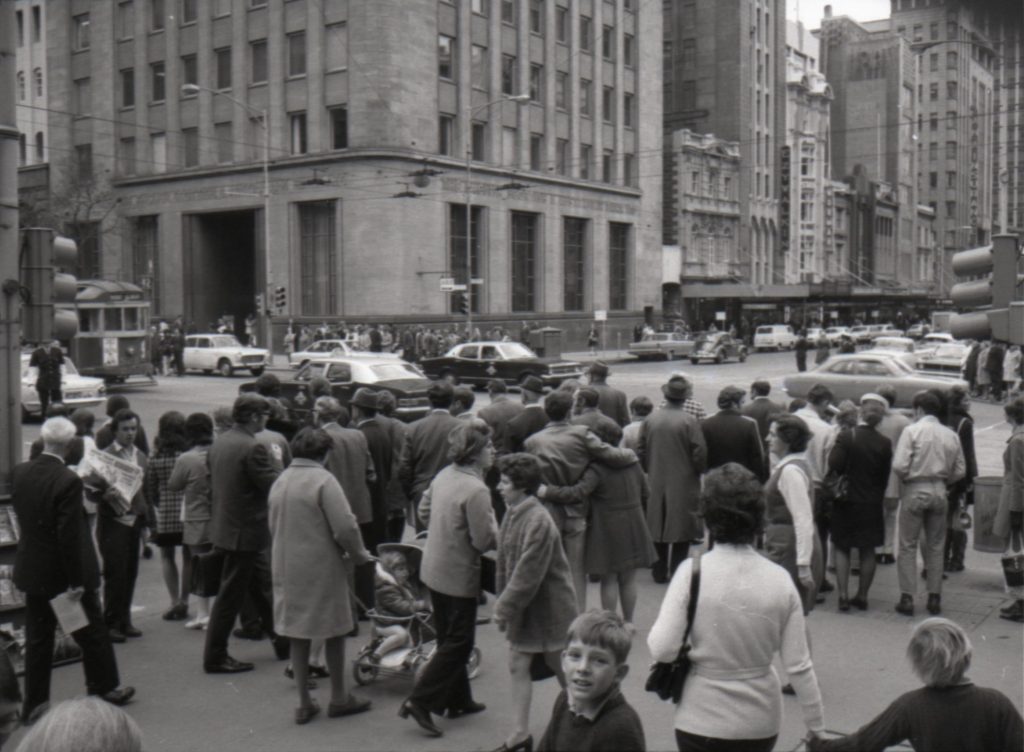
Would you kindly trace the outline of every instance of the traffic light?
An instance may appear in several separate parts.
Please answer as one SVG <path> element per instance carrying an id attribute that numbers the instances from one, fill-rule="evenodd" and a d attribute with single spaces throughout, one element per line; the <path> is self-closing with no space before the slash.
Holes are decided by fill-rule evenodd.
<path id="1" fill-rule="evenodd" d="M 257 315 L 263 315 L 265 310 L 264 295 L 263 293 L 256 293 L 255 300 L 256 311 Z"/>
<path id="2" fill-rule="evenodd" d="M 1016 236 L 1000 235 L 994 237 L 992 245 L 966 250 L 955 254 L 952 259 L 953 271 L 959 277 L 979 277 L 990 274 L 987 278 L 959 282 L 951 289 L 951 297 L 958 308 L 977 309 L 971 312 L 958 314 L 950 320 L 951 333 L 958 338 L 986 339 L 990 338 L 1016 344 L 1024 344 L 1024 305 L 1020 291 L 1024 276 L 1019 273 L 1021 255 Z"/>
<path id="3" fill-rule="evenodd" d="M 277 286 L 274 290 L 274 306 L 280 311 L 284 311 L 287 306 L 287 288 L 284 286 Z"/>
<path id="4" fill-rule="evenodd" d="M 458 304 L 459 312 L 464 315 L 468 315 L 469 311 L 469 301 L 467 293 L 461 291 L 458 295 Z"/>
<path id="5" fill-rule="evenodd" d="M 71 274 L 60 272 L 58 268 L 75 268 L 79 249 L 74 241 L 46 228 L 30 228 L 25 230 L 19 266 L 22 287 L 27 292 L 22 313 L 22 337 L 28 343 L 46 343 L 55 339 L 67 342 L 78 333 L 78 314 L 73 308 L 77 292 L 77 279 Z"/>

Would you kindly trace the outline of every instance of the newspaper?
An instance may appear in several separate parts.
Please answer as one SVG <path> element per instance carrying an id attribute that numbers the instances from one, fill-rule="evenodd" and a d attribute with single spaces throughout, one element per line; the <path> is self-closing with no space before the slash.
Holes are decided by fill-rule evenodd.
<path id="1" fill-rule="evenodd" d="M 64 592 L 50 600 L 51 607 L 64 633 L 68 635 L 88 625 L 88 618 L 81 603 L 80 598 L 71 598 L 68 592 Z"/>
<path id="2" fill-rule="evenodd" d="M 88 485 L 88 476 L 98 476 L 117 492 L 116 509 L 122 516 L 130 510 L 132 500 L 141 487 L 143 480 L 143 471 L 139 466 L 91 446 L 86 449 L 84 457 L 78 467 L 79 473 Z"/>

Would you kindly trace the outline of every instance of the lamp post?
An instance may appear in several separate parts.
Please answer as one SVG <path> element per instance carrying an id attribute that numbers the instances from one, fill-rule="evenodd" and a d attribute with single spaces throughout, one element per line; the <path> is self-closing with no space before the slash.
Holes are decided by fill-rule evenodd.
<path id="1" fill-rule="evenodd" d="M 485 110 L 496 104 L 510 101 L 522 104 L 530 100 L 530 94 L 521 94 L 517 95 L 507 95 L 495 100 L 473 107 L 466 108 L 468 113 L 466 131 L 466 160 L 465 164 L 466 176 L 465 193 L 466 203 L 465 236 L 466 294 L 467 340 L 472 339 L 472 318 L 473 292 L 471 226 L 472 213 L 471 198 L 471 179 L 473 148 L 472 129 L 474 116 L 477 112 Z"/>
<path id="2" fill-rule="evenodd" d="M 270 204 L 269 157 L 269 126 L 267 110 L 256 108 L 224 92 L 191 83 L 182 85 L 181 90 L 183 94 L 197 94 L 201 91 L 206 91 L 216 96 L 224 97 L 250 114 L 250 119 L 259 119 L 263 129 L 262 158 L 263 188 L 262 194 L 263 202 L 264 253 L 263 308 L 257 311 L 260 323 L 261 337 L 268 350 L 272 352 L 270 330 L 270 319 L 268 313 L 271 287 L 270 280 L 270 263 L 271 259 L 269 239 L 270 227 L 269 209 Z"/>

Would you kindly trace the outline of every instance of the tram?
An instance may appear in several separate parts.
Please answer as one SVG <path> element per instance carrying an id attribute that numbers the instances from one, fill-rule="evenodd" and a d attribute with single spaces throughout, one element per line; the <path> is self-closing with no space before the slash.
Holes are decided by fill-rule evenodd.
<path id="1" fill-rule="evenodd" d="M 74 308 L 79 318 L 79 332 L 70 342 L 70 354 L 81 374 L 102 378 L 109 384 L 122 383 L 131 376 L 138 375 L 154 378 L 154 368 L 147 351 L 150 305 L 142 288 L 131 283 L 112 280 L 79 280 Z"/>

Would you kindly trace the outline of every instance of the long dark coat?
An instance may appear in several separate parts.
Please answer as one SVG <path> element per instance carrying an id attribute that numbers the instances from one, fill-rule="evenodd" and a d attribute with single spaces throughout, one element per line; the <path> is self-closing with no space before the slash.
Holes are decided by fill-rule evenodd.
<path id="1" fill-rule="evenodd" d="M 647 511 L 647 519 L 653 540 L 657 542 L 683 542 L 692 540 L 703 535 L 702 525 L 698 517 L 699 499 L 701 488 L 700 477 L 707 467 L 707 450 L 700 424 L 679 405 L 668 404 L 648 416 L 641 428 L 638 453 L 648 475 L 650 494 Z"/>

